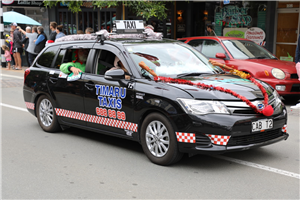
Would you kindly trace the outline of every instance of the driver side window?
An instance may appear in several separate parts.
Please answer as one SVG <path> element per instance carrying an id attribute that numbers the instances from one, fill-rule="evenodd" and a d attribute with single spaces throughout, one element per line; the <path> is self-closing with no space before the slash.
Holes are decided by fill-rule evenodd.
<path id="1" fill-rule="evenodd" d="M 202 52 L 206 57 L 211 58 L 216 58 L 216 53 L 224 53 L 226 56 L 226 53 L 222 46 L 216 41 L 212 40 L 205 40 L 203 45 L 202 46 L 202 50 L 201 54 Z"/>
<path id="2" fill-rule="evenodd" d="M 129 74 L 128 71 L 128 70 L 123 63 L 124 61 L 122 62 L 123 59 L 121 57 L 110 51 L 102 49 L 103 50 L 99 50 L 97 66 L 95 72 L 96 74 L 100 75 L 104 75 L 106 71 L 117 69 L 123 69 L 125 73 Z"/>

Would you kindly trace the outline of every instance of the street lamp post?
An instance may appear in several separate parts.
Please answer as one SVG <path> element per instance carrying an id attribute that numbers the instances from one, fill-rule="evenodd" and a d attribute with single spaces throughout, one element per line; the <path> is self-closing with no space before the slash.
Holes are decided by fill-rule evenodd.
<path id="1" fill-rule="evenodd" d="M 5 44 L 4 33 L 4 29 L 3 14 L 2 1 L 0 1 L 0 36 L 1 52 L 1 66 L 5 68 L 6 67 L 6 63 L 4 55 L 4 51 L 2 49 L 2 45 Z"/>

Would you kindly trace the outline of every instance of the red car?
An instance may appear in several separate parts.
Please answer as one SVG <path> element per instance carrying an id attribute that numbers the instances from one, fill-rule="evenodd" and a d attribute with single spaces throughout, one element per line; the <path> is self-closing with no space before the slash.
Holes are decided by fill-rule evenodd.
<path id="1" fill-rule="evenodd" d="M 264 48 L 249 40 L 241 38 L 227 37 L 208 37 L 202 36 L 200 37 L 193 37 L 179 38 L 177 39 L 192 46 L 207 57 L 214 60 L 250 74 L 254 77 L 263 81 L 269 84 L 276 89 L 279 94 L 283 96 L 292 95 L 300 95 L 300 84 L 294 62 L 284 61 L 280 60 Z"/>

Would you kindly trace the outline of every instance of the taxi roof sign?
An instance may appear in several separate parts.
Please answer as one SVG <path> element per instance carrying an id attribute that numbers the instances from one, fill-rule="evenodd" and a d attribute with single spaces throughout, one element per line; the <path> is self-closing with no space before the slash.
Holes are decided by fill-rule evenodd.
<path id="1" fill-rule="evenodd" d="M 116 32 L 118 34 L 140 34 L 144 32 L 144 25 L 143 20 L 115 20 L 113 23 L 113 32 Z"/>

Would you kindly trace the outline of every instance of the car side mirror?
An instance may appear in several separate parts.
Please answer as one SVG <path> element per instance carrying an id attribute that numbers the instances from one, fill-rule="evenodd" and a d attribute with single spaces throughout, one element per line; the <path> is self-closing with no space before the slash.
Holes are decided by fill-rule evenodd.
<path id="1" fill-rule="evenodd" d="M 107 71 L 104 75 L 104 78 L 108 80 L 117 81 L 125 78 L 125 72 L 121 69 L 114 69 L 116 70 L 111 70 Z"/>
<path id="2" fill-rule="evenodd" d="M 216 58 L 225 59 L 226 57 L 227 56 L 223 53 L 216 53 L 216 57 L 215 55 Z"/>

